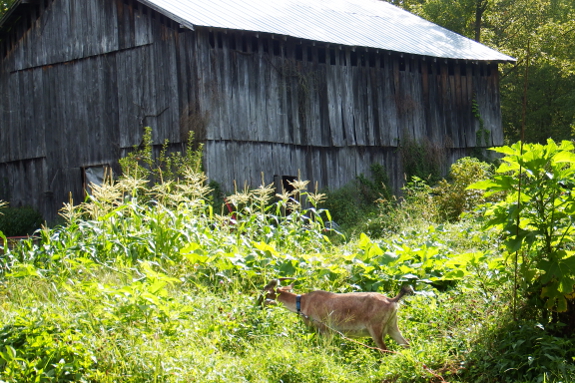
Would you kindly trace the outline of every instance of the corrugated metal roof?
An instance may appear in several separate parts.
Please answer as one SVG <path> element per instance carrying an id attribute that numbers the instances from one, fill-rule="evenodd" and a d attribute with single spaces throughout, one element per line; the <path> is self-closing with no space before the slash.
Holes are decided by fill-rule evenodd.
<path id="1" fill-rule="evenodd" d="M 198 26 L 262 32 L 341 45 L 373 48 L 433 57 L 474 60 L 514 62 L 515 59 L 423 19 L 384 1 L 376 0 L 138 0 L 163 14 L 191 28 Z"/>

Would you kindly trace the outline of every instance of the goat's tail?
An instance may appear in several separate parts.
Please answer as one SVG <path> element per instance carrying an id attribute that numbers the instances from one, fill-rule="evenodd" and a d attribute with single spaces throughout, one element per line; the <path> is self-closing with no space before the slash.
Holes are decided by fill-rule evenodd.
<path id="1" fill-rule="evenodd" d="M 414 294 L 414 291 L 412 287 L 413 286 L 407 285 L 404 286 L 403 285 L 397 296 L 391 299 L 392 302 L 397 302 L 401 300 L 404 295 L 409 295 Z"/>

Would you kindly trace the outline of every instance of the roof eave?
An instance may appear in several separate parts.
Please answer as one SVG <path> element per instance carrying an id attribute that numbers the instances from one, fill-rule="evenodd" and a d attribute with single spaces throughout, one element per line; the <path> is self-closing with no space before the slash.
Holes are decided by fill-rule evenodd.
<path id="1" fill-rule="evenodd" d="M 180 25 L 192 30 L 195 30 L 195 25 L 188 21 L 164 9 L 149 1 L 145 0 L 136 0 L 144 5 L 165 16 L 175 21 L 180 24 Z"/>
<path id="2" fill-rule="evenodd" d="M 14 2 L 0 20 L 0 40 L 2 39 L 1 35 L 9 31 L 17 22 L 19 17 L 27 11 L 27 5 L 33 5 L 38 4 L 41 0 L 15 0 Z M 140 3 L 177 22 L 182 26 L 191 30 L 195 30 L 196 25 L 187 20 L 172 13 L 148 0 L 136 0 Z M 506 59 L 478 59 L 480 61 L 487 61 L 495 63 L 514 63 L 518 60 L 509 56 L 504 55 Z M 452 57 L 451 59 L 456 59 L 467 60 L 469 59 Z M 256 33 L 261 33 L 264 31 L 252 31 Z M 430 57 L 447 58 L 447 57 L 430 56 Z M 477 60 L 476 58 L 470 61 Z"/>

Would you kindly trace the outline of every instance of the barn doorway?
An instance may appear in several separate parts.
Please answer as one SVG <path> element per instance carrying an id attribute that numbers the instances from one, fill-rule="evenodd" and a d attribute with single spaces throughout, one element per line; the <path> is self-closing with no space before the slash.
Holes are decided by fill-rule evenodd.
<path id="1" fill-rule="evenodd" d="M 274 184 L 276 189 L 276 193 L 279 194 L 286 192 L 292 194 L 295 189 L 293 185 L 291 184 L 298 178 L 297 176 L 283 175 L 274 175 Z"/>
<path id="2" fill-rule="evenodd" d="M 83 190 L 85 195 L 92 195 L 93 192 L 92 187 L 93 185 L 100 186 L 112 176 L 110 164 L 101 164 L 103 165 L 86 166 L 82 168 L 82 176 Z"/>

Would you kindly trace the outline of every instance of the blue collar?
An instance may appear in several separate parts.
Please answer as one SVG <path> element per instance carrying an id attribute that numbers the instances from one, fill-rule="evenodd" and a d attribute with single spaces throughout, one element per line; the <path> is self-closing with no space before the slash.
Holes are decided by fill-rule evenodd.
<path id="1" fill-rule="evenodd" d="M 298 314 L 302 313 L 301 312 L 301 295 L 296 295 L 296 309 Z"/>

